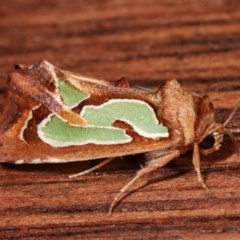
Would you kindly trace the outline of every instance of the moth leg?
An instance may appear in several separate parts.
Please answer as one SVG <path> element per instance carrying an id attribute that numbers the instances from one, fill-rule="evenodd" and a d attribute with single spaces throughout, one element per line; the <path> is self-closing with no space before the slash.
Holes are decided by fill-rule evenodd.
<path id="1" fill-rule="evenodd" d="M 140 178 L 143 176 L 148 174 L 156 170 L 157 169 L 162 167 L 172 160 L 180 155 L 180 151 L 178 150 L 174 150 L 172 151 L 171 151 L 165 155 L 155 159 L 154 160 L 150 162 L 150 164 L 140 170 L 135 174 L 137 175 L 123 187 L 121 188 L 119 192 L 115 197 L 110 206 L 108 211 L 109 215 L 111 215 L 114 208 L 123 198 L 128 189 Z"/>
<path id="2" fill-rule="evenodd" d="M 110 162 L 116 158 L 117 157 L 111 157 L 113 158 L 108 158 L 102 161 L 98 164 L 93 167 L 81 172 L 67 176 L 70 178 L 73 178 L 85 175 L 86 174 L 93 172 L 95 170 L 100 168 Z"/>
<path id="3" fill-rule="evenodd" d="M 205 183 L 202 177 L 201 171 L 200 168 L 200 156 L 198 143 L 194 143 L 193 158 L 193 163 L 195 170 L 197 173 L 197 177 L 198 181 L 207 192 L 208 196 L 210 194 L 210 190 Z"/>

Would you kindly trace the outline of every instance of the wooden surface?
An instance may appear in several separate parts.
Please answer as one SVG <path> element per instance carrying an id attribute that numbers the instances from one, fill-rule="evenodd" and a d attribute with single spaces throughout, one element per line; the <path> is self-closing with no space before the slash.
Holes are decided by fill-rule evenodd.
<path id="1" fill-rule="evenodd" d="M 218 121 L 223 122 L 230 113 L 240 95 L 240 2 L 236 0 L 190 1 L 156 0 L 70 1 L 64 0 L 52 1 L 2 0 L 0 8 L 0 91 L 1 109 L 4 105 L 3 96 L 5 92 L 7 74 L 11 72 L 15 63 L 32 64 L 42 59 L 46 59 L 61 68 L 108 80 L 115 80 L 124 75 L 128 77 L 133 85 L 140 85 L 155 88 L 170 78 L 178 78 L 186 89 L 209 94 L 215 104 Z M 202 168 L 207 183 L 212 190 L 211 197 L 207 197 L 205 191 L 198 183 L 191 164 L 191 154 L 187 154 L 136 184 L 134 189 L 139 189 L 126 197 L 115 209 L 111 218 L 107 214 L 107 210 L 112 200 L 122 186 L 133 177 L 142 162 L 139 156 L 135 156 L 117 160 L 99 171 L 77 179 L 68 179 L 68 175 L 85 169 L 93 163 L 79 163 L 50 165 L 16 166 L 5 164 L 0 165 L 0 239 L 180 239 L 240 239 L 240 161 L 234 152 L 232 142 L 226 139 L 223 148 L 218 152 L 202 159 Z M 240 126 L 240 112 L 229 126 L 239 130 Z M 236 134 L 236 138 L 239 146 L 240 136 Z"/>

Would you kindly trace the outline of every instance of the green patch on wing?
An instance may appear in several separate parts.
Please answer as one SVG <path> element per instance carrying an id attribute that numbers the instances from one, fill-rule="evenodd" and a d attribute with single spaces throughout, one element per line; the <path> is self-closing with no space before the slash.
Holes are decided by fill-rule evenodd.
<path id="1" fill-rule="evenodd" d="M 87 122 L 95 126 L 111 126 L 115 121 L 120 120 L 130 124 L 137 133 L 145 137 L 151 138 L 168 137 L 169 135 L 167 127 L 159 124 L 154 111 L 148 104 L 143 101 L 130 99 L 113 99 L 99 106 L 85 106 L 81 114 L 82 117 L 87 120 Z"/>
<path id="2" fill-rule="evenodd" d="M 130 142 L 132 138 L 127 135 L 124 130 L 112 127 L 102 128 L 104 127 L 82 127 L 72 126 L 65 122 L 56 116 L 54 115 L 49 118 L 44 120 L 39 124 L 38 129 L 38 134 L 42 141 L 52 146 L 57 147 L 61 147 L 75 145 L 84 145 L 90 143 L 101 145 L 105 144 L 109 145 L 114 144 L 118 144 Z"/>
<path id="3" fill-rule="evenodd" d="M 61 79 L 57 79 L 59 80 L 59 92 L 63 102 L 67 107 L 72 108 L 76 106 L 81 102 L 89 97 L 89 96 L 87 93 L 80 90 L 71 85 L 65 81 Z"/>
<path id="4" fill-rule="evenodd" d="M 55 115 L 50 116 L 43 120 L 38 126 L 38 135 L 43 142 L 55 147 L 61 147 L 75 145 L 84 145 L 90 143 L 101 145 L 121 144 L 131 142 L 132 138 L 126 134 L 125 130 L 114 126 L 113 125 L 115 121 L 120 120 L 125 122 L 132 126 L 135 132 L 144 137 L 153 139 L 164 138 L 169 136 L 168 128 L 160 124 L 159 123 L 155 113 L 149 105 L 143 101 L 131 99 L 113 99 L 98 106 L 89 105 L 82 108 L 81 116 L 92 126 L 85 127 L 73 126 L 62 120 Z"/>

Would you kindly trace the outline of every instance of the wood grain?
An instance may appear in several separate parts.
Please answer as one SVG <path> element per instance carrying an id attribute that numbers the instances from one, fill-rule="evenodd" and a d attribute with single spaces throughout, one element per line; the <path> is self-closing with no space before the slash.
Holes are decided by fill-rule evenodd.
<path id="1" fill-rule="evenodd" d="M 112 81 L 124 76 L 128 77 L 133 85 L 141 85 L 156 89 L 168 78 L 178 78 L 186 89 L 210 95 L 216 108 L 217 119 L 222 123 L 230 113 L 240 95 L 240 2 L 236 0 L 200 0 L 174 0 L 153 0 L 73 1 L 59 0 L 13 1 L 2 0 L 0 8 L 0 70 L 0 104 L 3 109 L 7 76 L 15 63 L 32 64 L 44 58 L 61 68 Z M 107 214 L 107 210 L 112 200 L 121 187 L 132 178 L 143 162 L 138 155 L 121 159 L 94 173 L 75 179 L 69 179 L 67 175 L 85 169 L 93 163 L 82 163 L 16 166 L 5 164 L 0 165 L 0 239 L 160 239 L 240 239 L 240 170 L 239 158 L 234 152 L 232 143 L 227 137 L 220 151 L 202 159 L 202 168 L 207 183 L 212 190 L 211 196 L 207 197 L 205 192 L 197 182 L 196 175 L 191 164 L 191 154 L 186 154 L 147 178 L 140 181 L 134 186 L 133 191 L 116 208 L 111 218 Z M 240 130 L 240 111 L 231 123 L 230 127 Z M 239 147 L 240 137 L 239 133 L 235 135 Z"/>

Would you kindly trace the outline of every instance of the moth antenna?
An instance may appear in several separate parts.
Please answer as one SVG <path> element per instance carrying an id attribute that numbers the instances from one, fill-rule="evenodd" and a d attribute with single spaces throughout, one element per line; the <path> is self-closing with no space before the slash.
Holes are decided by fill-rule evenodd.
<path id="1" fill-rule="evenodd" d="M 235 115 L 237 111 L 240 106 L 240 100 L 239 100 L 234 108 L 232 112 L 225 122 L 224 123 L 223 125 L 225 128 L 232 119 Z"/>
<path id="2" fill-rule="evenodd" d="M 235 129 L 231 128 L 230 130 L 228 127 L 228 131 L 229 129 L 231 133 L 236 133 L 236 134 L 240 133 L 240 129 Z"/>
<path id="3" fill-rule="evenodd" d="M 234 145 L 235 152 L 237 153 L 237 154 L 239 158 L 240 154 L 237 142 L 234 136 L 230 130 L 229 129 L 225 129 L 225 132 L 224 133 L 228 135 L 231 139 Z"/>
<path id="4" fill-rule="evenodd" d="M 226 129 L 226 127 L 224 133 L 226 133 L 231 139 L 234 145 L 235 152 L 236 152 L 238 156 L 238 158 L 240 154 L 237 142 L 232 132 L 236 131 L 235 130 L 231 131 L 230 129 Z M 225 128 L 236 114 L 237 111 L 240 106 L 240 101 L 239 99 L 236 105 L 227 119 L 224 123 L 223 125 Z"/>

